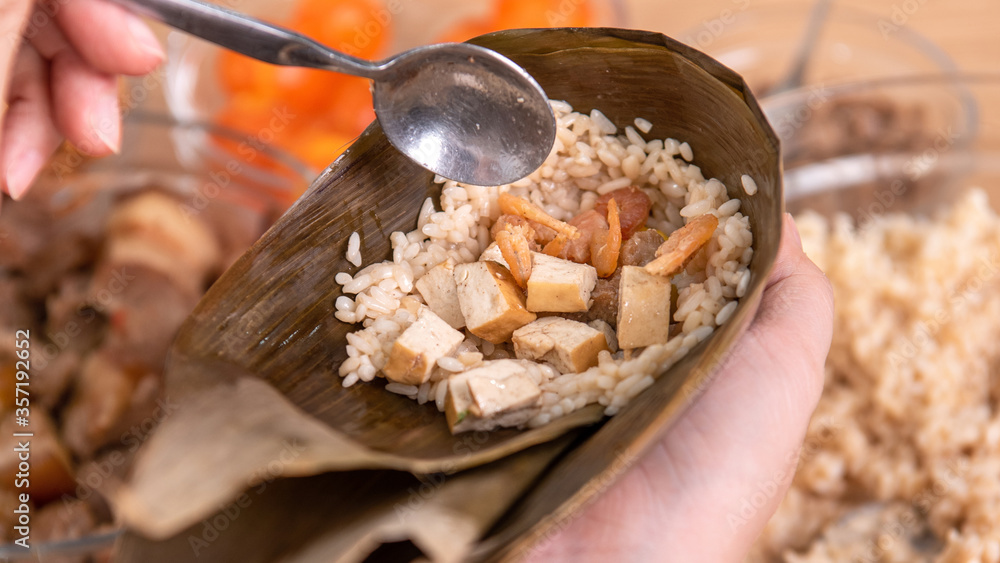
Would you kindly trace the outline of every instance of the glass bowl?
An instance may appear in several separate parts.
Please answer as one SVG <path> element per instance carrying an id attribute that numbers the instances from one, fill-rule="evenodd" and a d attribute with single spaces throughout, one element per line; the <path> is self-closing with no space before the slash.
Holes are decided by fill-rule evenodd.
<path id="1" fill-rule="evenodd" d="M 321 170 L 331 162 L 374 120 L 369 80 L 321 71 L 264 65 L 178 31 L 170 31 L 166 37 L 167 57 L 163 87 L 166 105 L 172 115 L 180 119 L 221 123 L 247 134 L 256 134 L 270 123 L 273 115 L 281 116 L 285 122 L 275 131 L 276 145 Z M 317 0 L 297 0 L 293 2 L 266 2 L 262 0 L 245 0 L 237 7 L 243 13 L 302 32 L 335 49 L 367 59 L 378 59 L 418 46 L 444 40 L 453 41 L 465 40 L 504 27 L 526 27 L 572 25 L 583 0 L 531 4 L 506 1 L 508 17 L 491 17 L 495 2 L 451 0 L 417 0 L 403 4 L 395 0 L 368 0 L 358 3 L 340 3 L 337 7 L 350 13 L 350 5 L 369 5 L 356 15 L 357 26 L 325 26 L 302 20 L 301 9 L 308 15 L 319 12 Z M 602 26 L 618 26 L 625 21 L 624 0 L 589 0 L 586 20 Z"/>
<path id="2" fill-rule="evenodd" d="M 809 561 L 820 552 L 833 560 L 962 560 L 975 558 L 976 541 L 967 522 L 997 517 L 995 509 L 968 500 L 993 498 L 979 488 L 993 481 L 997 458 L 987 431 L 996 415 L 973 416 L 980 409 L 995 409 L 996 364 L 991 351 L 966 340 L 961 330 L 992 334 L 997 324 L 990 309 L 996 285 L 993 247 L 963 248 L 982 227 L 971 209 L 1000 211 L 1000 74 L 894 77 L 822 88 L 803 88 L 763 102 L 785 148 L 786 209 L 794 214 L 810 211 L 828 218 L 832 233 L 854 232 L 852 239 L 876 246 L 866 253 L 853 246 L 840 262 L 842 238 L 836 237 L 815 256 L 839 268 L 830 274 L 844 309 L 838 309 L 826 389 L 807 435 L 794 486 L 747 561 L 772 561 L 782 553 Z M 946 232 L 963 234 L 951 238 L 915 240 L 922 234 L 912 227 L 899 231 L 867 230 L 877 221 L 895 222 L 897 214 L 926 218 L 940 215 L 972 187 L 981 189 L 987 198 L 962 198 L 962 220 L 949 215 Z M 811 221 L 802 228 L 807 251 L 826 234 Z M 951 274 L 949 268 L 960 262 L 975 263 L 976 273 Z M 886 271 L 894 272 L 891 283 L 866 291 Z M 960 464 L 943 480 L 939 468 L 946 463 Z M 985 369 L 965 376 L 968 364 L 979 362 Z M 958 420 L 955 410 L 971 413 L 969 420 Z M 941 391 L 942 386 L 955 390 L 960 399 Z M 851 332 L 871 325 L 871 334 Z M 928 225 L 927 237 L 942 230 Z M 850 299 L 851 291 L 862 291 L 857 300 Z M 940 403 L 928 396 L 941 393 Z"/>
<path id="3" fill-rule="evenodd" d="M 991 194 L 992 201 L 1000 191 L 1000 74 L 963 75 L 947 74 L 896 77 L 824 87 L 804 88 L 766 99 L 761 105 L 782 142 L 787 208 L 794 213 L 808 207 L 824 214 L 845 212 L 860 220 L 894 211 L 926 213 L 954 196 L 964 186 L 978 186 Z"/>
<path id="4" fill-rule="evenodd" d="M 312 180 L 312 172 L 294 158 L 270 147 L 257 138 L 249 138 L 216 127 L 178 121 L 166 115 L 136 112 L 124 119 L 122 153 L 102 159 L 90 159 L 65 149 L 52 158 L 23 202 L 5 201 L 0 216 L 0 281 L 6 298 L 18 299 L 13 303 L 4 302 L 3 328 L 28 328 L 31 332 L 32 416 L 56 420 L 55 436 L 65 446 L 70 443 L 65 423 L 86 363 L 109 339 L 104 331 L 118 321 L 117 312 L 141 311 L 107 306 L 113 294 L 124 294 L 132 282 L 137 290 L 155 293 L 154 301 L 162 298 L 162 285 L 143 285 L 142 266 L 121 260 L 113 266 L 122 272 L 123 287 L 97 283 L 112 209 L 146 189 L 169 193 L 176 207 L 172 229 L 186 229 L 185 219 L 207 225 L 219 250 L 204 279 L 190 275 L 185 287 L 201 292 L 257 239 Z M 154 398 L 143 394 L 139 384 L 129 392 L 126 410 L 89 454 L 77 454 L 68 474 L 59 478 L 60 488 L 53 500 L 45 501 L 33 474 L 30 493 L 38 504 L 32 507 L 31 549 L 12 544 L 0 545 L 0 560 L 40 560 L 105 552 L 119 535 L 99 492 L 110 476 L 126 470 L 135 445 L 146 440 L 160 416 Z M 65 526 L 64 501 L 78 493 L 92 524 L 75 529 Z M 63 299 L 63 287 L 73 286 L 72 280 L 83 280 L 84 294 L 70 306 L 49 310 L 51 303 Z M 13 388 L 9 351 L 5 343 L 0 350 L 0 372 L 4 389 Z M 48 510 L 51 522 L 64 522 L 61 531 L 43 534 L 39 513 Z M 57 391 L 42 392 L 51 388 L 60 364 L 68 364 L 68 382 Z M 146 214 L 145 232 L 127 236 L 146 236 L 160 227 L 160 216 Z M 169 315 L 174 321 L 148 317 L 139 322 L 157 324 L 181 320 L 188 312 L 178 309 Z M 9 393 L 3 391 L 0 406 L 5 418 L 12 414 Z M 185 278 L 180 265 L 172 261 L 167 278 Z M 16 327 L 7 327 L 10 311 L 27 312 L 18 318 Z M 152 384 L 159 377 L 150 366 L 141 381 Z M 183 301 L 193 307 L 201 293 L 193 293 Z M 99 387 L 102 397 L 116 395 L 113 388 Z"/>

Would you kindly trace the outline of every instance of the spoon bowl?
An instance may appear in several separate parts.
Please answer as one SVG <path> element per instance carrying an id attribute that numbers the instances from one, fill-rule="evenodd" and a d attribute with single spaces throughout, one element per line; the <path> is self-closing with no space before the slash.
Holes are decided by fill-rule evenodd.
<path id="1" fill-rule="evenodd" d="M 474 45 L 449 43 L 426 46 L 407 51 L 386 62 L 375 76 L 374 91 L 375 112 L 386 136 L 395 147 L 425 168 L 450 179 L 467 178 L 467 183 L 486 185 L 510 183 L 533 172 L 547 156 L 554 142 L 556 129 L 554 117 L 541 88 L 529 74 L 513 62 L 491 50 Z"/>
<path id="2" fill-rule="evenodd" d="M 373 79 L 375 112 L 389 142 L 400 152 L 432 172 L 460 182 L 488 186 L 508 184 L 526 176 L 540 166 L 550 152 L 555 139 L 555 118 L 540 84 L 514 62 L 495 51 L 467 43 L 440 44 L 413 49 L 376 63 L 335 51 L 303 35 L 218 6 L 194 0 L 114 0 L 131 10 L 226 48 L 271 64 L 315 68 Z"/>

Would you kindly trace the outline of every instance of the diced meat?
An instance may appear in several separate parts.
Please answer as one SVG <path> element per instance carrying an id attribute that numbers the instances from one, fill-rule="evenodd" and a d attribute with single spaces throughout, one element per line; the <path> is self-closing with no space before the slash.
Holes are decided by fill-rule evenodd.
<path id="1" fill-rule="evenodd" d="M 445 413 L 448 424 L 453 434 L 469 431 L 489 431 L 499 427 L 513 427 L 523 425 L 538 413 L 541 400 L 541 392 L 538 386 L 527 373 L 527 361 L 506 359 L 486 362 L 477 368 L 451 376 L 448 380 Z M 507 393 L 501 386 L 510 388 L 515 393 Z"/>
<path id="2" fill-rule="evenodd" d="M 601 320 L 613 327 L 617 327 L 618 309 L 618 295 L 621 275 L 620 270 L 614 273 L 610 278 L 604 279 L 599 279 L 591 295 L 592 300 L 592 304 L 584 320 L 588 321 L 593 320 Z"/>
<path id="3" fill-rule="evenodd" d="M 631 349 L 665 343 L 669 339 L 672 283 L 669 278 L 648 273 L 644 268 L 637 266 L 623 266 L 619 291 L 617 334 L 619 345 L 622 349 Z"/>
<path id="4" fill-rule="evenodd" d="M 627 240 L 635 233 L 644 227 L 652 206 L 652 201 L 646 194 L 636 187 L 632 186 L 610 192 L 599 197 L 596 202 L 595 211 L 607 218 L 608 203 L 613 197 L 618 205 L 623 240 Z"/>
<path id="5" fill-rule="evenodd" d="M 141 266 L 125 265 L 114 267 L 106 263 L 99 268 L 93 279 L 89 301 L 108 316 L 109 324 L 103 347 L 115 356 L 117 364 L 140 371 L 157 372 L 162 370 L 168 348 L 180 326 L 197 303 L 198 296 L 177 286 L 171 278 L 159 272 Z"/>
<path id="6" fill-rule="evenodd" d="M 0 333 L 13 332 L 21 329 L 32 328 L 36 321 L 35 315 L 24 297 L 19 279 L 0 273 L 0 315 Z M 4 342 L 0 343 L 0 348 L 7 346 L 13 347 L 11 343 L 14 338 L 5 338 Z"/>
<path id="7" fill-rule="evenodd" d="M 32 409 L 29 426 L 25 427 L 15 426 L 15 414 L 12 410 L 0 423 L 0 433 L 9 438 L 14 432 L 30 432 L 34 435 L 30 438 L 14 438 L 11 446 L 0 449 L 0 473 L 3 477 L 5 487 L 12 485 L 18 472 L 19 458 L 18 443 L 30 440 L 30 489 L 31 499 L 40 503 L 59 498 L 65 494 L 72 494 L 76 486 L 70 457 L 57 434 L 55 425 L 43 409 Z"/>
<path id="8" fill-rule="evenodd" d="M 76 454 L 85 458 L 116 437 L 116 431 L 125 425 L 125 420 L 135 403 L 142 402 L 136 390 L 145 373 L 127 371 L 117 362 L 114 354 L 99 351 L 92 354 L 85 360 L 69 403 L 64 412 L 62 427 L 67 446 Z"/>
<path id="9" fill-rule="evenodd" d="M 219 245 L 213 233 L 200 218 L 186 214 L 176 199 L 158 191 L 145 191 L 127 200 L 116 208 L 109 219 L 104 261 L 105 267 L 112 268 L 141 265 L 157 271 L 170 278 L 174 285 L 197 298 L 203 293 L 209 273 L 218 266 L 221 256 Z"/>
<path id="10" fill-rule="evenodd" d="M 521 359 L 550 362 L 560 373 L 579 373 L 597 364 L 599 351 L 608 350 L 607 340 L 603 332 L 582 323 L 558 317 L 544 317 L 513 332 L 513 343 L 516 356 Z"/>
<path id="11" fill-rule="evenodd" d="M 454 262 L 450 259 L 431 269 L 417 280 L 414 285 L 430 309 L 453 328 L 460 329 L 465 326 L 465 320 L 461 312 L 454 276 Z"/>
<path id="12" fill-rule="evenodd" d="M 61 541 L 81 538 L 90 533 L 96 526 L 96 519 L 87 503 L 78 499 L 66 500 L 62 502 L 50 503 L 39 510 L 32 520 L 32 535 L 34 540 L 40 543 L 44 542 Z"/>
<path id="13" fill-rule="evenodd" d="M 392 381 L 409 385 L 419 385 L 428 381 L 438 359 L 453 354 L 464 339 L 464 335 L 452 327 L 429 309 L 425 307 L 420 312 L 415 322 L 402 333 L 393 344 L 388 361 L 383 370 L 386 378 Z"/>
<path id="14" fill-rule="evenodd" d="M 33 374 L 31 382 L 32 391 L 39 404 L 51 409 L 60 403 L 69 388 L 71 382 L 75 379 L 82 361 L 81 352 L 71 348 L 59 349 L 58 353 L 51 357 L 46 353 L 38 359 L 45 358 L 42 362 L 36 361 L 32 362 Z"/>
<path id="15" fill-rule="evenodd" d="M 620 257 L 620 265 L 643 266 L 656 258 L 656 251 L 664 241 L 663 237 L 655 230 L 650 229 L 637 232 L 623 244 Z"/>
<path id="16" fill-rule="evenodd" d="M 596 270 L 591 266 L 553 257 L 540 253 L 532 253 L 532 271 L 527 283 L 527 310 L 534 312 L 584 312 L 590 307 L 591 293 L 597 280 Z"/>
<path id="17" fill-rule="evenodd" d="M 506 268 L 495 262 L 489 261 L 481 261 L 467 264 L 461 264 L 455 267 L 455 277 L 460 307 L 468 329 L 475 335 L 494 344 L 499 344 L 508 340 L 515 329 L 536 320 L 536 315 L 525 308 L 525 297 Z"/>

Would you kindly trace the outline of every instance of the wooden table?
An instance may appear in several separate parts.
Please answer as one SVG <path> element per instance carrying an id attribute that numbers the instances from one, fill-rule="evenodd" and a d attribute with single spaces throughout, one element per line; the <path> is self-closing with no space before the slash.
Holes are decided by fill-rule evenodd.
<path id="1" fill-rule="evenodd" d="M 1000 34 L 996 31 L 1000 23 L 1000 3 L 995 0 L 837 0 L 835 4 L 866 11 L 890 25 L 900 24 L 925 36 L 946 51 L 962 70 L 975 72 L 982 71 L 1000 72 Z M 728 0 L 686 1 L 672 0 L 622 0 L 628 15 L 626 25 L 633 27 L 640 27 L 665 33 L 672 36 L 720 18 L 725 10 L 756 9 L 774 5 L 812 5 L 813 0 Z"/>

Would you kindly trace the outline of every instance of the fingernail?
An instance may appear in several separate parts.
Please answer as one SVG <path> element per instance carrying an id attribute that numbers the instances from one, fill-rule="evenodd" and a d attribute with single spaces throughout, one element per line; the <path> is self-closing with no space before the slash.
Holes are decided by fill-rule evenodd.
<path id="1" fill-rule="evenodd" d="M 128 28 L 134 47 L 139 51 L 155 58 L 159 61 L 163 60 L 165 56 L 163 49 L 158 40 L 151 30 L 142 19 L 132 16 L 129 19 Z"/>
<path id="2" fill-rule="evenodd" d="M 788 232 L 791 237 L 795 242 L 796 247 L 801 249 L 802 245 L 801 236 L 799 232 L 796 224 L 791 214 L 785 213 L 786 222 L 788 225 Z"/>
<path id="3" fill-rule="evenodd" d="M 118 102 L 116 95 L 109 95 L 99 103 L 97 107 L 91 110 L 88 116 L 88 122 L 98 140 L 109 150 L 117 155 L 120 151 L 121 135 Z"/>
<path id="4" fill-rule="evenodd" d="M 8 192 L 12 199 L 19 200 L 28 190 L 38 173 L 45 164 L 45 158 L 38 151 L 30 150 L 15 158 L 7 168 L 4 179 Z"/>

